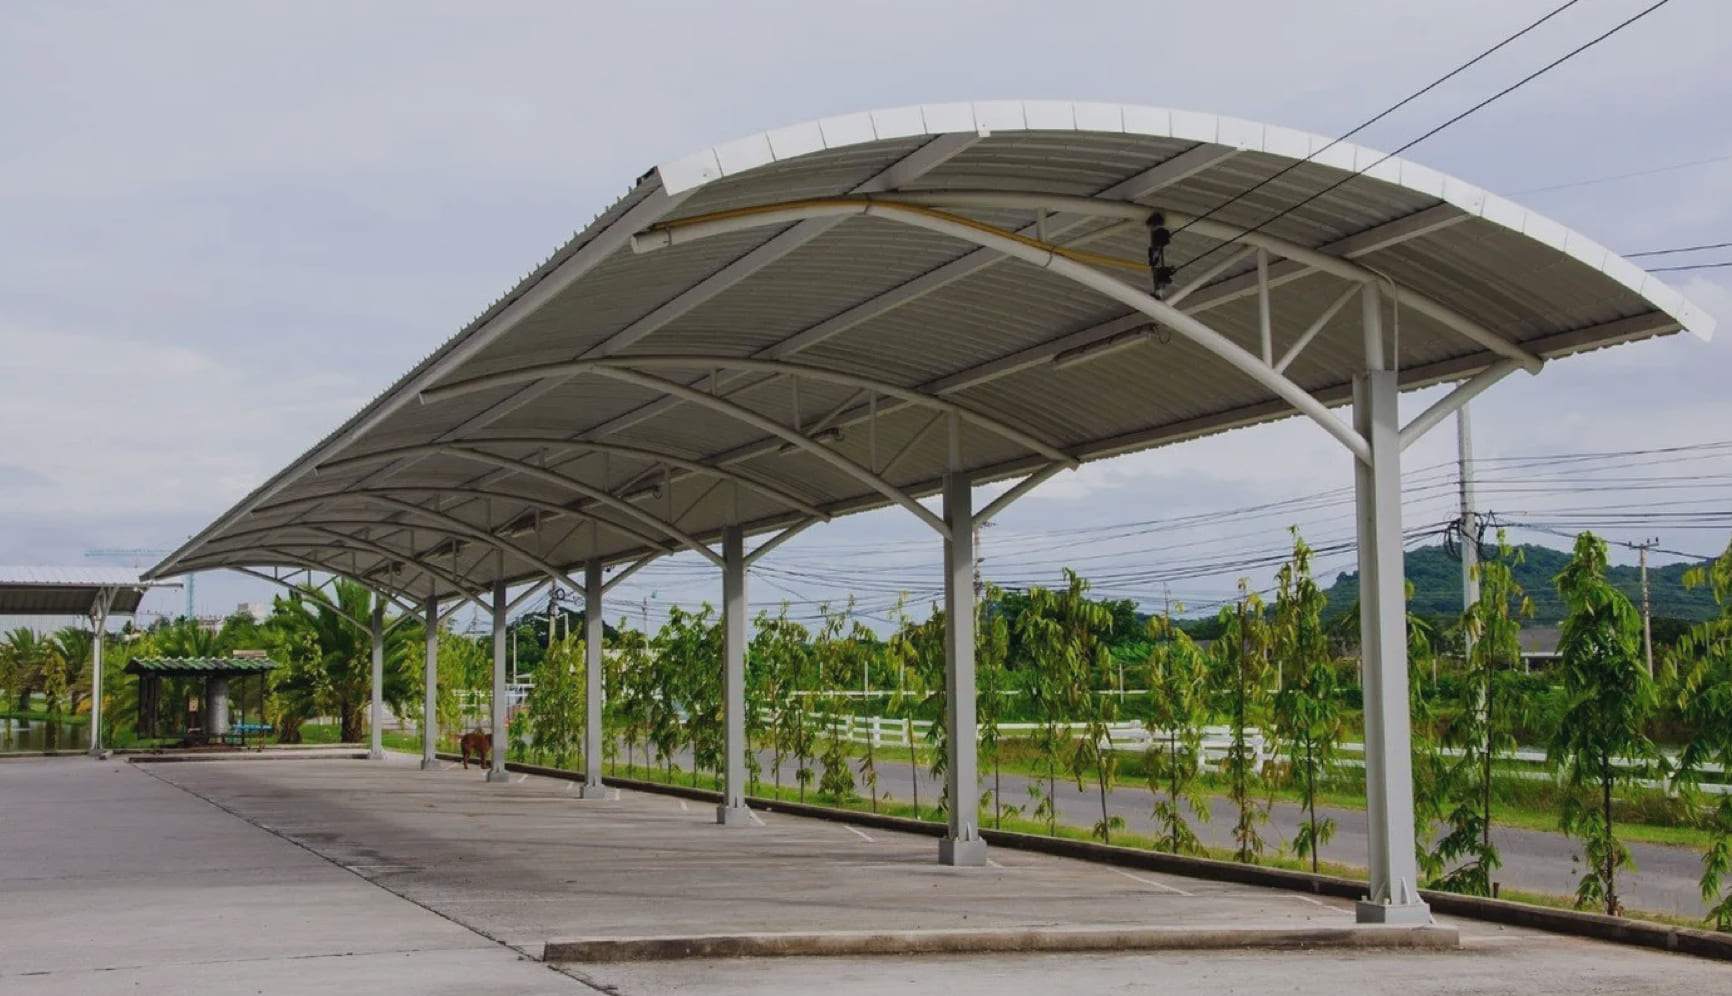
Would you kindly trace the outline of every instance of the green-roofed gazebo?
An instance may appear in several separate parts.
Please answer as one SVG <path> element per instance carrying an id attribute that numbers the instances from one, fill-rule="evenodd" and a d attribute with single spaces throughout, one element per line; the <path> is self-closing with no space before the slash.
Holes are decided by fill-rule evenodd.
<path id="1" fill-rule="evenodd" d="M 280 666 L 261 652 L 240 652 L 226 657 L 134 657 L 125 666 L 125 672 L 139 677 L 137 729 L 143 737 L 161 737 L 162 682 L 164 678 L 184 679 L 203 678 L 203 689 L 196 706 L 187 710 L 189 718 L 181 730 L 187 743 L 227 742 L 233 737 L 241 740 L 255 728 L 245 723 L 232 727 L 229 718 L 229 679 L 256 676 L 260 678 Z M 189 717 L 196 712 L 200 722 L 193 723 Z M 257 726 L 256 732 L 268 732 L 263 726 Z"/>

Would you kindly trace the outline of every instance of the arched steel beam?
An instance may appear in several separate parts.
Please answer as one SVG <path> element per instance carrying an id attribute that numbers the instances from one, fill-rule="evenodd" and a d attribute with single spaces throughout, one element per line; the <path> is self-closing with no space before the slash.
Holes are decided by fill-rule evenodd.
<path id="1" fill-rule="evenodd" d="M 413 593 L 397 588 L 362 579 L 331 565 L 281 549 L 263 545 L 238 548 L 232 551 L 212 551 L 212 556 L 225 557 L 252 552 L 267 554 L 266 559 L 233 561 L 223 560 L 206 563 L 212 558 L 204 556 L 187 561 L 186 570 L 205 570 L 224 569 L 252 573 L 247 564 L 297 567 L 304 570 L 321 572 L 346 579 L 374 590 L 383 590 L 391 595 L 393 602 L 407 614 L 417 612 L 404 606 L 402 599 L 417 600 Z"/>
<path id="2" fill-rule="evenodd" d="M 868 205 L 876 207 L 904 205 L 914 213 L 927 206 L 975 209 L 1047 210 L 1129 221 L 1145 221 L 1151 214 L 1160 213 L 1173 225 L 1222 242 L 1234 241 L 1268 251 L 1306 267 L 1352 281 L 1393 283 L 1376 271 L 1361 264 L 1261 232 L 1247 232 L 1238 226 L 1139 203 L 1081 196 L 1029 192 L 962 190 L 900 193 L 810 202 L 811 207 L 854 206 L 857 212 L 885 216 L 885 212 L 860 209 Z M 1399 303 L 1433 319 L 1491 351 L 1518 363 L 1530 373 L 1538 373 L 1545 360 L 1427 295 L 1393 285 L 1390 289 Z M 758 211 L 777 218 L 787 210 L 769 204 L 742 218 L 673 223 L 633 237 L 633 250 L 642 251 L 721 233 L 707 230 L 716 225 L 727 231 L 739 231 L 739 222 L 752 219 Z M 952 216 L 950 220 L 1036 247 L 1037 241 L 1014 233 L 1000 232 L 970 219 Z"/>
<path id="3" fill-rule="evenodd" d="M 349 614 L 312 587 L 292 584 L 287 581 L 251 568 L 235 566 L 228 569 L 280 586 L 290 592 L 320 605 L 361 631 L 371 632 L 370 621 L 364 622 Z"/>
<path id="4" fill-rule="evenodd" d="M 275 532 L 296 528 L 315 528 L 321 525 L 342 525 L 360 528 L 376 528 L 395 525 L 405 528 L 424 529 L 470 539 L 516 558 L 555 579 L 582 590 L 566 576 L 565 571 L 517 545 L 494 535 L 486 529 L 446 514 L 391 495 L 368 492 L 344 492 L 341 496 L 392 508 L 430 520 L 438 525 L 433 527 L 354 520 L 335 522 L 328 520 L 299 521 L 249 530 L 230 531 L 224 535 L 239 536 L 260 532 Z M 295 500 L 262 507 L 257 511 L 282 511 L 301 503 L 322 503 L 330 499 L 321 496 Z M 348 539 L 350 534 L 337 533 L 333 530 L 322 530 Z M 380 551 L 392 548 L 374 544 Z"/>
<path id="5" fill-rule="evenodd" d="M 592 371 L 610 377 L 613 371 L 653 368 L 702 368 L 736 370 L 791 376 L 873 392 L 917 405 L 956 414 L 968 421 L 1073 469 L 1079 463 L 1071 455 L 1023 430 L 957 402 L 890 383 L 837 370 L 786 361 L 706 354 L 640 354 L 627 356 L 561 362 L 515 369 L 428 389 L 421 396 L 428 403 L 501 386 Z M 696 390 L 687 385 L 676 385 L 688 391 Z"/>
<path id="6" fill-rule="evenodd" d="M 902 491 L 876 474 L 823 445 L 810 437 L 736 403 L 672 381 L 626 368 L 612 361 L 596 361 L 586 368 L 599 375 L 644 387 L 721 413 L 780 438 L 868 485 L 894 502 L 902 506 L 942 535 L 949 532 L 943 520 Z M 721 557 L 711 556 L 721 566 Z"/>
<path id="7" fill-rule="evenodd" d="M 250 540 L 258 536 L 280 534 L 285 527 L 260 527 L 255 529 L 229 532 L 210 541 L 207 547 L 213 555 L 240 554 L 252 549 L 274 552 L 273 546 L 300 547 L 318 550 L 345 549 L 359 549 L 385 559 L 387 563 L 396 562 L 407 564 L 452 586 L 461 597 L 491 611 L 491 607 L 478 595 L 470 592 L 463 581 L 454 574 L 425 561 L 362 538 L 312 524 L 298 524 L 294 528 L 314 532 L 343 541 L 343 546 L 337 548 L 330 542 L 307 542 L 280 535 L 271 545 L 244 543 L 230 551 L 222 547 L 228 542 Z M 348 575 L 327 566 L 321 565 L 316 568 L 335 574 Z M 361 521 L 359 525 L 377 527 L 379 523 Z M 369 583 L 360 579 L 353 579 L 364 584 Z"/>
<path id="8" fill-rule="evenodd" d="M 657 230 L 634 239 L 634 246 L 647 250 L 766 224 L 787 224 L 809 217 L 856 214 L 891 220 L 946 235 L 1031 263 L 1134 309 L 1181 334 L 1251 378 L 1321 426 L 1364 463 L 1370 460 L 1370 445 L 1362 436 L 1303 388 L 1219 332 L 1168 303 L 1050 248 L 982 223 L 916 205 L 860 200 L 835 199 L 788 206 L 771 206 L 763 210 Z M 698 398 L 707 398 L 700 392 L 689 392 Z"/>
<path id="9" fill-rule="evenodd" d="M 459 446 L 453 446 L 447 454 L 499 467 L 570 490 L 616 510 L 674 539 L 721 567 L 721 558 L 706 545 L 676 526 L 608 492 L 568 477 L 508 458 Z M 274 509 L 292 507 L 299 503 L 318 504 L 347 495 L 358 495 L 362 492 L 342 492 L 335 495 L 305 498 L 270 506 Z"/>
<path id="10" fill-rule="evenodd" d="M 561 437 L 512 436 L 469 439 L 454 442 L 396 447 L 330 461 L 319 466 L 320 471 L 335 471 L 362 465 L 407 457 L 446 454 L 458 448 L 485 445 L 515 445 L 556 446 L 663 463 L 692 472 L 711 475 L 739 484 L 788 507 L 827 521 L 830 517 L 806 501 L 781 488 L 740 472 L 652 450 L 629 446 L 573 440 Z M 526 468 L 535 468 L 534 464 L 510 459 Z M 567 508 L 564 514 L 581 514 Z"/>
<path id="11" fill-rule="evenodd" d="M 404 485 L 351 489 L 315 499 L 310 497 L 263 507 L 253 513 L 260 514 L 281 508 L 294 508 L 303 503 L 308 506 L 338 501 L 349 495 L 370 495 L 433 494 L 481 500 L 493 500 L 511 502 L 558 514 L 573 515 L 637 540 L 663 553 L 672 552 L 678 548 L 668 544 L 665 540 L 617 522 L 582 513 L 563 504 L 510 493 L 474 488 L 403 484 Z M 379 522 L 376 526 L 395 529 L 405 528 L 401 523 Z M 283 527 L 293 526 L 293 522 L 283 523 Z"/>

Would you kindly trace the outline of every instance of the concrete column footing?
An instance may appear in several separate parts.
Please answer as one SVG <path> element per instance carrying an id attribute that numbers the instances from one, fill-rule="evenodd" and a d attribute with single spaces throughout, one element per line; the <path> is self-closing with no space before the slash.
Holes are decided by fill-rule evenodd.
<path id="1" fill-rule="evenodd" d="M 939 864 L 958 867 L 984 867 L 987 863 L 988 846 L 985 840 L 979 838 L 969 839 L 960 839 L 944 838 L 939 841 Z"/>
<path id="2" fill-rule="evenodd" d="M 606 785 L 599 782 L 591 783 L 585 782 L 578 788 L 577 797 L 581 799 L 590 800 L 607 799 L 607 793 Z"/>
<path id="3" fill-rule="evenodd" d="M 510 783 L 511 777 L 507 771 L 499 770 L 489 770 L 486 775 L 486 781 L 490 783 Z"/>
<path id="4" fill-rule="evenodd" d="M 1414 926 L 1430 924 L 1434 921 L 1427 903 L 1413 902 L 1402 904 L 1382 903 L 1365 900 L 1356 901 L 1356 922 L 1360 924 L 1381 924 L 1405 926 Z"/>
<path id="5" fill-rule="evenodd" d="M 721 825 L 734 826 L 750 825 L 752 821 L 749 807 L 743 806 L 736 806 L 718 805 L 717 810 L 717 823 Z"/>
<path id="6" fill-rule="evenodd" d="M 423 758 L 420 762 L 420 770 L 425 771 L 433 771 L 442 769 L 442 762 L 436 759 L 430 758 Z"/>

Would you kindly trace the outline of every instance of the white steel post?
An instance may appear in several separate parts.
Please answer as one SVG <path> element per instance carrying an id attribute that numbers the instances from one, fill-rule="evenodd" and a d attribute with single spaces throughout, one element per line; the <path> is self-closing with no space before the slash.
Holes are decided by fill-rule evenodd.
<path id="1" fill-rule="evenodd" d="M 435 756 L 437 736 L 437 656 L 439 621 L 437 596 L 430 595 L 425 602 L 426 630 L 424 676 L 424 710 L 422 720 L 422 734 L 423 744 L 421 770 L 438 770 L 440 765 Z"/>
<path id="2" fill-rule="evenodd" d="M 92 606 L 91 618 L 93 625 L 92 664 L 92 682 L 90 720 L 90 740 L 89 755 L 99 758 L 103 752 L 101 735 L 102 713 L 103 645 L 107 618 L 112 596 L 110 590 L 104 589 L 98 593 L 96 604 Z"/>
<path id="3" fill-rule="evenodd" d="M 946 688 L 948 739 L 947 776 L 948 824 L 945 836 L 940 842 L 939 863 L 956 866 L 981 866 L 987 862 L 987 847 L 978 828 L 978 798 L 975 661 L 975 621 L 973 531 L 970 479 L 959 469 L 960 427 L 954 415 L 951 420 L 951 470 L 943 477 L 944 516 L 948 532 L 944 547 Z"/>
<path id="4" fill-rule="evenodd" d="M 738 525 L 726 525 L 723 531 L 723 596 L 724 608 L 723 625 L 724 647 L 723 678 L 725 749 L 723 799 L 717 810 L 718 824 L 745 825 L 751 821 L 745 798 L 745 708 L 744 697 L 746 626 L 746 590 L 743 528 Z"/>
<path id="5" fill-rule="evenodd" d="M 487 782 L 509 783 L 509 775 L 505 769 L 505 749 L 508 743 L 506 685 L 506 631 L 507 593 L 505 579 L 501 576 L 494 583 L 492 611 L 492 686 L 490 700 L 490 723 L 491 745 L 489 753 L 490 766 L 486 777 Z M 503 555 L 499 555 L 500 568 L 503 569 Z"/>
<path id="6" fill-rule="evenodd" d="M 603 718 L 604 694 L 603 669 L 604 618 L 603 613 L 603 565 L 600 559 L 590 559 L 585 566 L 585 670 L 586 708 L 584 734 L 584 779 L 579 797 L 586 799 L 602 799 L 607 796 L 602 773 L 605 748 Z"/>
<path id="7" fill-rule="evenodd" d="M 370 731 L 369 757 L 374 760 L 383 760 L 382 737 L 384 721 L 383 690 L 384 636 L 384 622 L 385 600 L 383 595 L 375 593 L 371 622 L 371 630 Z"/>
<path id="8" fill-rule="evenodd" d="M 1369 461 L 1356 461 L 1356 497 L 1358 520 L 1367 807 L 1369 835 L 1369 896 L 1356 907 L 1359 922 L 1422 924 L 1430 920 L 1429 908 L 1419 897 L 1414 823 L 1405 586 L 1401 517 L 1400 440 L 1397 372 L 1384 368 L 1381 329 L 1381 301 L 1375 285 L 1367 285 L 1363 295 L 1368 372 L 1354 379 L 1354 418 L 1356 428 L 1369 444 Z"/>

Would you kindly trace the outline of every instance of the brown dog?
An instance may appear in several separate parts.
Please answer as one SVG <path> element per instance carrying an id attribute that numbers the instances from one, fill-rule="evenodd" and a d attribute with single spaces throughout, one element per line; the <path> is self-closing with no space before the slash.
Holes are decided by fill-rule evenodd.
<path id="1" fill-rule="evenodd" d="M 485 767 L 489 762 L 489 755 L 492 745 L 492 736 L 479 729 L 461 735 L 459 743 L 463 768 L 467 770 L 469 760 L 472 753 L 476 756 L 478 765 Z"/>

